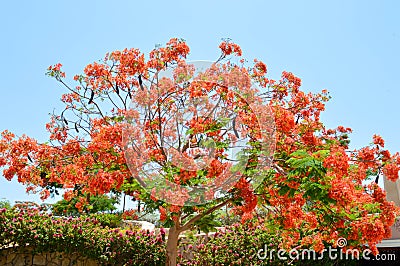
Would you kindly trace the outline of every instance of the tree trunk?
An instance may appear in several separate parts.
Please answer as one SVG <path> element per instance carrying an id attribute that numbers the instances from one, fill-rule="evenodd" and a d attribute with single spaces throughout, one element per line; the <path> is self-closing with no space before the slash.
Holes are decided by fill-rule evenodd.
<path id="1" fill-rule="evenodd" d="M 176 266 L 177 264 L 177 260 L 178 240 L 180 232 L 179 230 L 178 232 L 176 225 L 175 225 L 169 229 L 166 250 L 166 266 Z"/>
<path id="2" fill-rule="evenodd" d="M 123 205 L 122 212 L 125 212 L 125 205 L 126 195 L 124 192 L 123 201 Z"/>
<path id="3" fill-rule="evenodd" d="M 175 216 L 174 222 L 174 226 L 169 229 L 167 244 L 166 249 L 166 266 L 176 266 L 177 264 L 178 247 L 179 233 L 184 232 L 190 228 L 190 226 L 203 217 L 221 208 L 227 204 L 233 199 L 229 198 L 223 202 L 207 210 L 206 212 L 199 214 L 191 219 L 183 225 L 181 225 L 181 214 L 183 213 L 178 213 L 178 216 Z"/>

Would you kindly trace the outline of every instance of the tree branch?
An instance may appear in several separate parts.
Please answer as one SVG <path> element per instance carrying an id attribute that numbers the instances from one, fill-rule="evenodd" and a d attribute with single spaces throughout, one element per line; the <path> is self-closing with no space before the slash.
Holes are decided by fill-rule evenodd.
<path id="1" fill-rule="evenodd" d="M 194 223 L 199 220 L 203 217 L 221 208 L 227 204 L 233 199 L 231 198 L 228 199 L 213 207 L 209 209 L 205 212 L 197 215 L 197 216 L 194 217 L 181 227 L 180 226 L 180 230 L 184 231 L 188 229 Z"/>

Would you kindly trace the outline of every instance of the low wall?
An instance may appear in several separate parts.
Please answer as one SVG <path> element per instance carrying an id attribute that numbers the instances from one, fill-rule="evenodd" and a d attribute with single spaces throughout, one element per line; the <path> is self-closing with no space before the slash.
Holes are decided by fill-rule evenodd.
<path id="1" fill-rule="evenodd" d="M 66 254 L 58 252 L 34 254 L 32 250 L 28 247 L 23 248 L 19 247 L 9 247 L 11 248 L 0 249 L 0 265 L 3 266 L 96 266 L 100 264 L 90 259 L 82 257 L 77 254 Z"/>

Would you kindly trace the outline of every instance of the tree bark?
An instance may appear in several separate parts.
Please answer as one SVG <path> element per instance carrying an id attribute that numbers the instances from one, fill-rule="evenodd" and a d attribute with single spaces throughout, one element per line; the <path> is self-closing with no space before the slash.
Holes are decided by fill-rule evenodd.
<path id="1" fill-rule="evenodd" d="M 221 208 L 227 204 L 233 199 L 229 198 L 221 203 L 209 209 L 203 213 L 199 214 L 191 219 L 183 225 L 181 225 L 181 213 L 178 214 L 175 221 L 174 226 L 169 229 L 167 244 L 166 249 L 166 266 L 177 266 L 177 254 L 178 246 L 179 234 L 187 230 L 197 221 L 203 217 Z"/>
<path id="2" fill-rule="evenodd" d="M 176 266 L 177 264 L 177 257 L 178 241 L 180 232 L 177 228 L 176 223 L 174 226 L 169 229 L 166 250 L 166 266 Z"/>

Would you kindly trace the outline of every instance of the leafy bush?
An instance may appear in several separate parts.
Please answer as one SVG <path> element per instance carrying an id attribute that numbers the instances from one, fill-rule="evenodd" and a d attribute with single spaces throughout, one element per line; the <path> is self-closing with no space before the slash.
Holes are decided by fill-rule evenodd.
<path id="1" fill-rule="evenodd" d="M 281 232 L 271 227 L 266 223 L 256 226 L 250 222 L 245 224 L 236 223 L 217 232 L 214 235 L 210 235 L 208 240 L 199 238 L 180 242 L 180 252 L 179 257 L 180 261 L 180 265 L 223 266 L 227 265 L 231 266 L 252 265 L 310 265 L 314 266 L 337 265 L 359 265 L 357 260 L 352 260 L 340 259 L 339 256 L 333 261 L 326 252 L 322 255 L 316 252 L 315 260 L 312 256 L 307 258 L 308 254 L 306 252 L 303 259 L 301 256 L 302 249 L 298 249 L 299 258 L 294 260 L 296 253 L 290 255 L 288 251 L 281 255 L 287 259 L 282 259 L 278 257 L 278 250 L 280 250 L 283 240 Z M 296 246 L 300 248 L 301 244 L 293 242 L 290 250 Z M 262 250 L 259 254 L 260 248 Z"/>
<path id="2" fill-rule="evenodd" d="M 100 213 L 96 214 L 92 214 L 88 217 L 94 218 L 102 227 L 116 228 L 120 226 L 122 219 L 122 215 L 118 213 L 113 214 L 103 213 Z"/>
<path id="3" fill-rule="evenodd" d="M 88 216 L 58 218 L 48 214 L 40 213 L 37 209 L 15 210 L 8 210 L 4 208 L 0 210 L 0 242 L 3 246 L 7 246 L 17 244 L 22 247 L 28 245 L 37 253 L 46 252 L 54 252 L 77 253 L 89 258 L 96 260 L 103 265 L 164 265 L 165 261 L 165 243 L 161 235 L 157 235 L 153 232 L 122 230 L 102 226 L 98 219 Z"/>
<path id="4" fill-rule="evenodd" d="M 118 199 L 114 196 L 115 197 L 110 197 L 106 195 L 98 195 L 94 196 L 89 196 L 88 204 L 82 207 L 82 210 L 79 210 L 78 206 L 79 198 L 74 198 L 69 201 L 63 199 L 53 204 L 52 208 L 52 212 L 57 215 L 77 215 L 82 212 L 89 213 L 108 212 L 116 210 L 116 208 L 114 205 L 118 203 Z M 84 196 L 87 197 L 86 193 Z"/>
<path id="5" fill-rule="evenodd" d="M 6 208 L 4 209 L 10 209 L 11 207 L 11 205 L 9 201 L 5 199 L 1 199 L 0 202 L 0 209 Z"/>
<path id="6" fill-rule="evenodd" d="M 279 265 L 279 263 L 275 264 L 271 261 L 258 260 L 257 255 L 257 251 L 265 245 L 268 245 L 268 247 L 275 248 L 280 241 L 279 236 L 276 235 L 262 227 L 251 228 L 248 224 L 244 225 L 237 223 L 229 227 L 212 235 L 208 241 L 199 241 L 194 245 L 189 245 L 185 252 L 186 254 L 180 254 L 180 265 L 264 265 L 264 263 L 268 263 L 268 265 Z M 185 248 L 182 246 L 181 250 Z"/>

